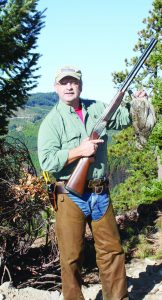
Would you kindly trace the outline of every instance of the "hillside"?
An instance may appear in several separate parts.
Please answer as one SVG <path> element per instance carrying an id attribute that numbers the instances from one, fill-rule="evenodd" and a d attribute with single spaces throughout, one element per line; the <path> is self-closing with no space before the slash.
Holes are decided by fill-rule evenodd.
<path id="1" fill-rule="evenodd" d="M 53 93 L 36 93 L 31 95 L 25 107 L 18 110 L 15 114 L 10 120 L 9 124 L 9 128 L 8 137 L 12 137 L 17 138 L 24 142 L 27 146 L 36 169 L 38 173 L 40 172 L 40 168 L 37 155 L 37 137 L 40 124 L 43 119 L 47 113 L 48 113 L 58 100 L 58 96 L 55 92 Z"/>
<path id="2" fill-rule="evenodd" d="M 17 131 L 21 131 L 23 127 L 27 124 L 36 122 L 42 120 L 45 116 L 55 104 L 58 100 L 58 96 L 55 92 L 53 93 L 40 93 L 32 94 L 27 102 L 26 106 L 22 109 L 22 108 L 17 111 L 14 116 L 10 119 L 9 128 L 10 131 L 16 130 Z"/>

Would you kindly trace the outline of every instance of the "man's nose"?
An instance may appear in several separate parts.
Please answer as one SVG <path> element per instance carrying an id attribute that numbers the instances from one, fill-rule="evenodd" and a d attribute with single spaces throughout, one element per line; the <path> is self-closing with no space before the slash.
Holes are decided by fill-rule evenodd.
<path id="1" fill-rule="evenodd" d="M 66 87 L 69 89 L 73 88 L 72 87 L 72 83 L 71 82 L 67 82 Z"/>

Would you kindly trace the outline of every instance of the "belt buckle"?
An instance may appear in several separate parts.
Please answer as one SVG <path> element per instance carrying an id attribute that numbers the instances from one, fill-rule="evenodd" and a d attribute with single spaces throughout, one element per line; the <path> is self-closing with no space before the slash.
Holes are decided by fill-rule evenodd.
<path id="1" fill-rule="evenodd" d="M 98 178 L 100 179 L 89 180 L 88 185 L 89 188 L 93 188 L 93 187 L 101 185 L 102 181 L 102 179 Z"/>
<path id="2" fill-rule="evenodd" d="M 89 180 L 88 184 L 88 188 L 92 189 L 96 194 L 101 194 L 106 187 L 106 183 L 105 179 L 101 178 L 98 179 L 90 180 Z"/>
<path id="3" fill-rule="evenodd" d="M 101 185 L 97 186 L 94 186 L 94 190 L 96 194 L 101 194 L 103 192 L 104 186 L 105 185 Z"/>
<path id="4" fill-rule="evenodd" d="M 100 179 L 89 180 L 88 184 L 88 188 L 92 188 L 99 187 L 103 184 L 104 184 L 104 183 L 103 179 L 99 178 Z"/>

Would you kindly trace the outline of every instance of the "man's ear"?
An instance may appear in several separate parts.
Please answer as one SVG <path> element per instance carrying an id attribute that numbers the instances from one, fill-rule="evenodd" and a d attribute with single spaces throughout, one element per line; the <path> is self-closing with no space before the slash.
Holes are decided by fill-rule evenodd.
<path id="1" fill-rule="evenodd" d="M 82 92 L 83 82 L 81 80 L 80 85 L 80 92 Z"/>

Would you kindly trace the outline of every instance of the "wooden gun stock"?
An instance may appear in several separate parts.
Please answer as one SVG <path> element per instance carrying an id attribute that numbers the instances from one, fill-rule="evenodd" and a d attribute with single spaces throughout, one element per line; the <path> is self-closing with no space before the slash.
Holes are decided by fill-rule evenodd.
<path id="1" fill-rule="evenodd" d="M 126 90 L 127 90 L 130 85 L 135 77 L 147 58 L 148 57 L 155 46 L 157 42 L 157 40 L 153 38 L 148 46 L 126 79 L 116 95 L 108 106 L 103 113 L 95 125 L 90 136 L 91 139 L 98 139 L 100 136 L 107 123 L 111 118 L 116 110 L 119 106 L 120 105 Z M 84 189 L 89 168 L 91 163 L 94 162 L 94 157 L 85 157 L 80 159 L 77 165 L 69 179 L 66 185 L 66 189 L 70 192 L 77 196 L 81 197 L 84 193 Z"/>
<path id="2" fill-rule="evenodd" d="M 90 156 L 92 157 L 84 157 L 80 159 L 75 169 L 75 172 L 73 172 L 69 179 L 67 184 L 66 185 L 66 189 L 70 192 L 74 194 L 79 197 L 80 197 L 83 195 L 85 186 L 86 184 L 86 180 L 88 171 L 91 164 L 92 163 L 94 162 L 94 156 Z"/>

